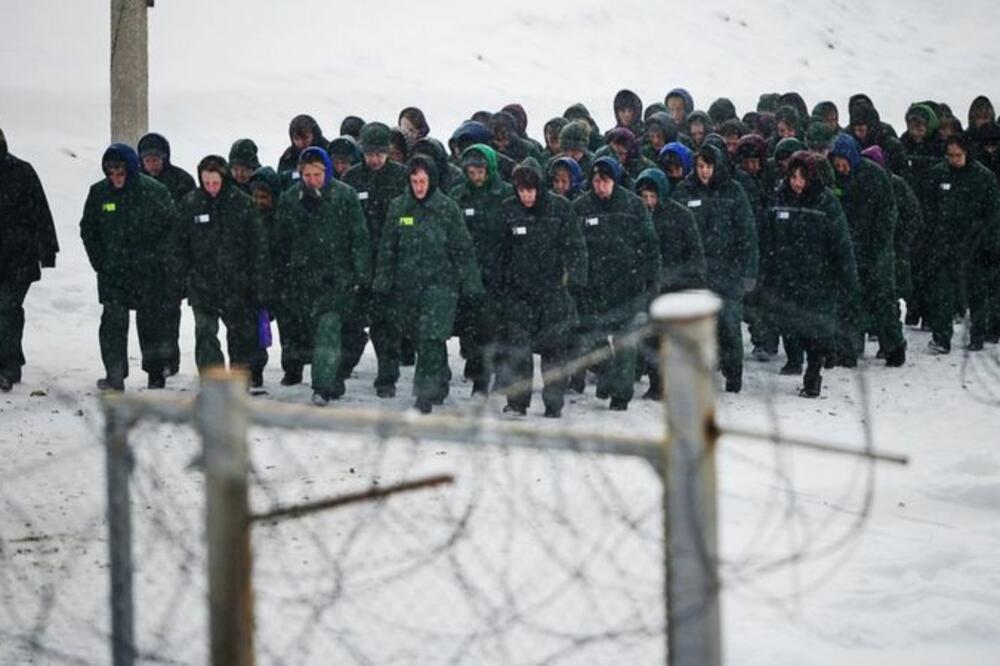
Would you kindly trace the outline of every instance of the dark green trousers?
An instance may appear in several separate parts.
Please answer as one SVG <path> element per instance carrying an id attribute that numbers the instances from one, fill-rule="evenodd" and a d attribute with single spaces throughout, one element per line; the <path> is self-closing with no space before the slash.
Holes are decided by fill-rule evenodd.
<path id="1" fill-rule="evenodd" d="M 340 396 L 344 391 L 344 381 L 339 372 L 342 354 L 342 334 L 343 320 L 339 312 L 329 310 L 313 314 L 311 328 L 313 345 L 312 354 L 312 386 L 314 391 Z"/>
<path id="2" fill-rule="evenodd" d="M 311 361 L 312 344 L 309 320 L 301 306 L 285 304 L 281 307 L 276 314 L 277 327 L 279 332 L 281 348 L 281 366 L 284 371 L 290 371 L 301 372 L 303 367 Z"/>
<path id="3" fill-rule="evenodd" d="M 25 362 L 22 345 L 25 317 L 23 306 L 31 282 L 1 280 L 0 285 L 0 371 L 13 373 L 21 368 Z"/>
<path id="4" fill-rule="evenodd" d="M 537 350 L 541 358 L 541 368 L 543 375 L 565 366 L 567 358 L 566 339 L 552 337 L 540 343 L 532 335 L 530 329 L 516 322 L 508 322 L 505 336 L 506 340 L 504 357 L 498 369 L 498 377 L 500 385 L 506 388 L 515 383 L 525 382 L 527 386 L 526 390 L 516 393 L 508 393 L 507 400 L 509 405 L 526 409 L 531 405 L 534 367 L 533 350 Z M 546 408 L 558 411 L 562 409 L 568 378 L 543 382 L 542 399 Z"/>
<path id="5" fill-rule="evenodd" d="M 725 379 L 741 380 L 743 370 L 743 358 L 742 317 L 743 303 L 742 298 L 732 298 L 724 297 L 722 307 L 719 313 L 717 323 L 717 334 L 719 353 L 719 367 Z"/>
<path id="6" fill-rule="evenodd" d="M 170 347 L 169 340 L 165 333 L 169 319 L 168 311 L 170 303 L 151 303 L 135 308 L 116 302 L 105 302 L 103 308 L 99 330 L 99 337 L 102 360 L 108 379 L 123 379 L 128 376 L 128 345 L 129 313 L 133 308 L 136 312 L 136 325 L 142 357 L 142 369 L 150 374 L 162 374 L 169 359 Z"/>
<path id="7" fill-rule="evenodd" d="M 171 369 L 174 374 L 178 371 L 180 360 L 180 348 L 179 343 L 181 320 L 182 316 L 181 307 L 181 301 L 177 301 L 176 303 L 172 303 L 166 308 L 165 315 L 167 319 L 165 325 L 165 334 L 167 338 L 166 342 L 169 346 L 169 354 L 167 362 L 167 367 Z"/>
<path id="8" fill-rule="evenodd" d="M 249 309 L 219 313 L 198 307 L 193 307 L 195 322 L 195 357 L 196 365 L 200 371 L 213 366 L 225 366 L 225 359 L 218 336 L 220 318 L 226 327 L 227 348 L 231 366 L 240 366 L 249 370 L 258 349 L 255 311 Z"/>

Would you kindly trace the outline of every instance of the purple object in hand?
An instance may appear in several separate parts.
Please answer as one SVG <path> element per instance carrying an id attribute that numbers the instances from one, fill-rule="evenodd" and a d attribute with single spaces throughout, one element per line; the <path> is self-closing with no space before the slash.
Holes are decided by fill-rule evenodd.
<path id="1" fill-rule="evenodd" d="M 258 312 L 257 324 L 259 348 L 266 349 L 272 346 L 273 341 L 269 314 L 267 310 L 262 310 Z"/>

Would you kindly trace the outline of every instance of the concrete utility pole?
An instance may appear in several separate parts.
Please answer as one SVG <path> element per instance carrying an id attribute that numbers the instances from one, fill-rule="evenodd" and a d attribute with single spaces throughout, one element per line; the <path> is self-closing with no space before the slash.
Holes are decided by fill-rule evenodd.
<path id="1" fill-rule="evenodd" d="M 142 135 L 148 131 L 148 25 L 147 18 L 148 8 L 153 6 L 153 0 L 111 0 L 110 61 L 111 93 L 111 142 L 124 142 L 134 147 Z"/>
<path id="2" fill-rule="evenodd" d="M 663 458 L 665 486 L 664 499 L 668 657 L 668 666 L 722 666 L 717 534 L 714 395 L 712 374 L 716 361 L 716 317 L 722 303 L 717 296 L 708 291 L 690 291 L 661 296 L 652 303 L 651 315 L 661 334 L 660 367 L 668 427 L 668 436 Z"/>

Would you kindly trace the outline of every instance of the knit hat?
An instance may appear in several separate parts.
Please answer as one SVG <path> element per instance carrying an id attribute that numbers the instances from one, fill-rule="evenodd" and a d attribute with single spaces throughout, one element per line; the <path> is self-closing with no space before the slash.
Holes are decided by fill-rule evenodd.
<path id="1" fill-rule="evenodd" d="M 810 125 L 805 134 L 806 143 L 810 149 L 818 150 L 828 148 L 836 133 L 825 123 L 818 122 Z"/>
<path id="2" fill-rule="evenodd" d="M 258 147 L 250 138 L 243 138 L 234 142 L 229 153 L 229 163 L 233 166 L 242 166 L 254 170 L 259 169 L 261 165 L 258 158 Z"/>
<path id="3" fill-rule="evenodd" d="M 561 149 L 566 150 L 572 149 L 587 150 L 589 144 L 590 132 L 589 126 L 584 122 L 571 122 L 562 128 L 559 137 Z"/>
<path id="4" fill-rule="evenodd" d="M 363 153 L 380 152 L 387 152 L 390 146 L 391 130 L 388 126 L 380 122 L 369 122 L 361 128 L 359 136 L 359 146 Z"/>
<path id="5" fill-rule="evenodd" d="M 789 137 L 778 142 L 775 148 L 774 155 L 776 161 L 781 162 L 788 158 L 796 152 L 806 150 L 806 146 L 798 139 L 793 137 Z"/>

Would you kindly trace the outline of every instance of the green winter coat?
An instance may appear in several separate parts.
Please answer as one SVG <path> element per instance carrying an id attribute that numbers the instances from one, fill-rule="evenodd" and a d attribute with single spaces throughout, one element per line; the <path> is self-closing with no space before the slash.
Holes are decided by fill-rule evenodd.
<path id="1" fill-rule="evenodd" d="M 645 311 L 652 295 L 658 290 L 660 267 L 659 243 L 648 211 L 640 198 L 620 185 L 616 185 L 610 199 L 602 200 L 592 192 L 586 192 L 572 203 L 573 214 L 582 229 L 588 252 L 588 275 L 586 288 L 576 291 L 578 310 L 588 327 L 616 330 L 628 325 L 636 314 Z"/>
<path id="2" fill-rule="evenodd" d="M 768 308 L 774 315 L 783 333 L 832 341 L 840 318 L 855 319 L 860 297 L 857 269 L 851 236 L 844 213 L 835 196 L 829 189 L 821 186 L 798 196 L 784 183 L 776 193 L 763 225 L 765 242 L 762 249 L 761 264 L 762 276 L 767 285 Z M 846 307 L 850 312 L 841 312 Z"/>
<path id="3" fill-rule="evenodd" d="M 1000 244 L 1000 187 L 994 174 L 987 168 L 970 157 L 963 169 L 954 169 L 947 163 L 936 166 L 930 172 L 926 199 L 928 206 L 925 212 L 923 244 L 927 268 L 932 274 L 946 267 L 957 268 L 969 262 L 971 258 L 985 252 L 995 252 Z"/>
<path id="4" fill-rule="evenodd" d="M 479 153 L 487 162 L 487 179 L 482 187 L 475 187 L 467 180 L 450 191 L 451 198 L 458 204 L 475 247 L 477 260 L 484 286 L 489 293 L 496 293 L 500 290 L 502 282 L 500 267 L 501 251 L 504 239 L 504 227 L 500 204 L 514 193 L 513 187 L 499 178 L 497 155 L 492 148 L 483 144 L 473 144 L 462 153 L 462 159 L 473 153 Z M 537 162 L 533 158 L 529 158 L 537 166 Z"/>
<path id="5" fill-rule="evenodd" d="M 193 177 L 183 169 L 167 162 L 159 175 L 155 176 L 155 179 L 167 188 L 175 202 L 179 202 L 190 193 L 197 189 L 197 185 Z"/>
<path id="6" fill-rule="evenodd" d="M 331 178 L 321 189 L 318 197 L 301 182 L 282 193 L 276 216 L 276 227 L 279 249 L 285 255 L 289 274 L 282 301 L 314 315 L 326 312 L 347 313 L 352 306 L 354 294 L 371 280 L 371 251 L 366 224 L 356 191 L 351 187 Z"/>
<path id="7" fill-rule="evenodd" d="M 755 219 L 745 191 L 718 165 L 708 185 L 702 184 L 696 172 L 692 172 L 674 191 L 673 198 L 686 207 L 695 215 L 705 255 L 707 287 L 726 298 L 737 299 L 742 297 L 746 280 L 752 280 L 757 278 L 759 249 Z"/>
<path id="8" fill-rule="evenodd" d="M 412 325 L 416 339 L 445 340 L 451 336 L 459 296 L 474 298 L 484 295 L 473 243 L 458 205 L 438 189 L 437 171 L 431 159 L 420 159 L 431 178 L 431 191 L 421 200 L 417 200 L 409 189 L 391 202 L 381 242 L 373 287 L 374 293 L 388 298 L 391 307 L 408 326 Z"/>
<path id="9" fill-rule="evenodd" d="M 363 161 L 348 170 L 342 178 L 343 182 L 355 189 L 366 220 L 372 255 L 372 265 L 374 267 L 390 202 L 405 191 L 407 179 L 405 166 L 388 160 L 383 167 L 377 171 L 370 169 Z"/>
<path id="10" fill-rule="evenodd" d="M 100 303 L 116 303 L 132 308 L 175 298 L 181 287 L 176 278 L 168 277 L 167 265 L 171 240 L 178 217 L 174 202 L 167 188 L 155 180 L 136 171 L 130 174 L 125 186 L 120 190 L 115 189 L 106 177 L 90 187 L 80 224 L 81 236 L 91 265 L 97 274 Z"/>
<path id="11" fill-rule="evenodd" d="M 655 186 L 658 198 L 657 206 L 650 213 L 659 243 L 661 262 L 659 294 L 704 287 L 706 269 L 704 252 L 695 216 L 684 206 L 669 198 L 669 182 L 660 169 L 650 169 L 641 173 L 636 182 L 637 191 L 648 182 Z"/>
<path id="12" fill-rule="evenodd" d="M 540 188 L 535 205 L 529 209 L 522 206 L 517 196 L 513 195 L 504 201 L 501 213 L 504 232 L 502 250 L 503 295 L 505 318 L 545 340 L 567 335 L 575 324 L 575 311 L 570 292 L 586 286 L 588 274 L 588 256 L 585 242 L 568 200 Z"/>
<path id="13" fill-rule="evenodd" d="M 175 247 L 179 263 L 179 275 L 184 276 L 188 301 L 192 307 L 220 314 L 267 307 L 271 298 L 272 272 L 267 240 L 263 223 L 250 198 L 227 177 L 218 195 L 213 198 L 202 187 L 190 193 L 180 202 Z"/>
<path id="14" fill-rule="evenodd" d="M 885 294 L 890 298 L 895 298 L 895 264 L 894 237 L 898 214 L 889 174 L 869 160 L 860 159 L 852 165 L 852 172 L 847 179 L 838 179 L 840 198 L 851 231 L 862 291 L 868 294 Z"/>
<path id="15" fill-rule="evenodd" d="M 54 224 L 47 200 L 39 178 L 31 165 L 6 152 L 0 142 L 0 282 L 29 283 L 40 279 L 40 264 L 49 267 L 55 266 L 56 255 L 59 250 Z"/>
<path id="16" fill-rule="evenodd" d="M 897 175 L 892 175 L 891 179 L 898 213 L 897 223 L 894 234 L 895 272 L 897 292 L 900 297 L 910 299 L 913 287 L 911 261 L 911 247 L 917 230 L 923 226 L 921 206 L 915 193 L 905 179 Z"/>

